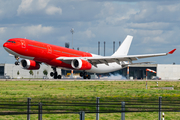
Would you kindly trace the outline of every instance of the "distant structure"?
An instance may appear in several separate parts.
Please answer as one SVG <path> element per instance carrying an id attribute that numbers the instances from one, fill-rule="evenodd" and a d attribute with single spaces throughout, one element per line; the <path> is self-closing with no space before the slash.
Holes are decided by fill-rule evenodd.
<path id="1" fill-rule="evenodd" d="M 98 55 L 100 55 L 100 41 L 98 41 Z"/>
<path id="2" fill-rule="evenodd" d="M 115 53 L 115 41 L 113 41 L 113 53 Z"/>
<path id="3" fill-rule="evenodd" d="M 73 38 L 74 28 L 71 28 L 70 32 L 72 33 L 72 50 L 73 48 Z"/>
<path id="4" fill-rule="evenodd" d="M 98 55 L 100 55 L 100 41 L 98 41 Z M 115 45 L 116 47 L 115 41 L 113 41 L 113 53 L 115 53 Z M 104 40 L 104 57 L 105 55 L 105 50 L 106 50 L 105 46 L 106 42 Z M 121 41 L 119 41 L 119 44 L 118 49 L 121 44 Z"/>
<path id="5" fill-rule="evenodd" d="M 23 68 L 21 66 L 17 66 L 14 64 L 9 64 L 1 63 L 0 66 L 0 79 L 11 78 L 11 79 L 15 79 L 18 78 L 16 79 L 31 78 L 41 78 L 39 79 L 46 78 L 53 79 L 53 77 L 51 77 L 49 73 L 54 71 L 52 70 L 51 66 L 48 66 L 43 64 L 42 63 L 40 69 L 36 70 L 32 70 L 32 73 L 34 74 L 30 74 L 30 70 L 21 69 Z M 60 75 L 61 73 L 61 69 L 57 68 L 57 71 Z M 46 70 L 48 73 L 46 76 L 43 71 Z"/>
<path id="6" fill-rule="evenodd" d="M 106 42 L 104 40 L 104 57 L 105 55 L 105 46 Z"/>
<path id="7" fill-rule="evenodd" d="M 69 46 L 69 43 L 66 42 L 65 45 L 66 48 L 69 48 L 70 44 Z"/>

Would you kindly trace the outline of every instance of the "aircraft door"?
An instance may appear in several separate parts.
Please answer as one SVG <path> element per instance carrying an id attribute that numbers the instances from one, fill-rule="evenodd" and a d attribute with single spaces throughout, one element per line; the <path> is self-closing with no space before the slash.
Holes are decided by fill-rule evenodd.
<path id="1" fill-rule="evenodd" d="M 21 46 L 22 48 L 26 48 L 26 44 L 24 40 L 21 40 Z"/>
<path id="2" fill-rule="evenodd" d="M 49 55 L 50 54 L 52 53 L 52 47 L 49 45 L 47 45 Z"/>

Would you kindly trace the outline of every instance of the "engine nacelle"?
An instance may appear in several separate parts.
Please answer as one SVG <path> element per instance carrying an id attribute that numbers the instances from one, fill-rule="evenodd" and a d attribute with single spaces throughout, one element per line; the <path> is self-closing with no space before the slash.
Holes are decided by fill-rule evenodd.
<path id="1" fill-rule="evenodd" d="M 80 59 L 74 59 L 73 61 L 72 59 L 71 65 L 74 69 L 83 70 L 90 70 L 92 66 L 91 63 L 88 62 L 88 61 Z"/>
<path id="2" fill-rule="evenodd" d="M 39 63 L 38 63 L 35 61 L 26 59 L 22 59 L 24 60 L 21 60 L 21 67 L 22 65 L 23 69 L 32 70 L 38 70 L 40 67 Z"/>

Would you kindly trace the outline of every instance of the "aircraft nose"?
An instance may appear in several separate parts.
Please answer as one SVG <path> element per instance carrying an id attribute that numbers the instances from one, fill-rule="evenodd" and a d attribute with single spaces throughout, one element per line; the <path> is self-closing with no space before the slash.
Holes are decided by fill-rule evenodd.
<path id="1" fill-rule="evenodd" d="M 4 43 L 3 46 L 3 47 L 7 47 L 8 43 Z"/>

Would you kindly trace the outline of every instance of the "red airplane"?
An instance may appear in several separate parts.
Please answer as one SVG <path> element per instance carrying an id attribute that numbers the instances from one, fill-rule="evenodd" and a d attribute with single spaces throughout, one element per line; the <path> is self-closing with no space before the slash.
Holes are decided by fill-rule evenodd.
<path id="1" fill-rule="evenodd" d="M 116 71 L 128 66 L 128 65 L 133 64 L 138 64 L 136 63 L 132 63 L 132 61 L 137 60 L 143 58 L 153 57 L 160 56 L 164 56 L 169 54 L 173 54 L 173 53 L 176 49 L 173 50 L 167 53 L 152 54 L 136 55 L 127 55 L 133 38 L 132 36 L 128 35 L 125 39 L 121 45 L 117 50 L 112 56 L 102 56 L 89 53 L 72 49 L 67 48 L 54 45 L 40 42 L 32 40 L 21 38 L 14 38 L 10 39 L 6 42 L 5 42 L 3 46 L 5 50 L 14 56 L 15 56 L 16 60 L 15 65 L 19 65 L 19 63 L 20 63 L 23 68 L 27 70 L 36 70 L 40 68 L 40 64 L 43 63 L 52 66 L 53 72 L 50 73 L 50 76 L 54 77 L 54 79 L 61 79 L 61 75 L 58 75 L 56 68 L 58 67 L 66 69 L 77 70 L 81 70 L 80 76 L 84 78 L 84 79 L 88 78 L 88 79 L 92 78 L 87 73 L 87 72 L 94 73 L 106 73 Z M 19 58 L 23 59 L 19 62 Z"/>

